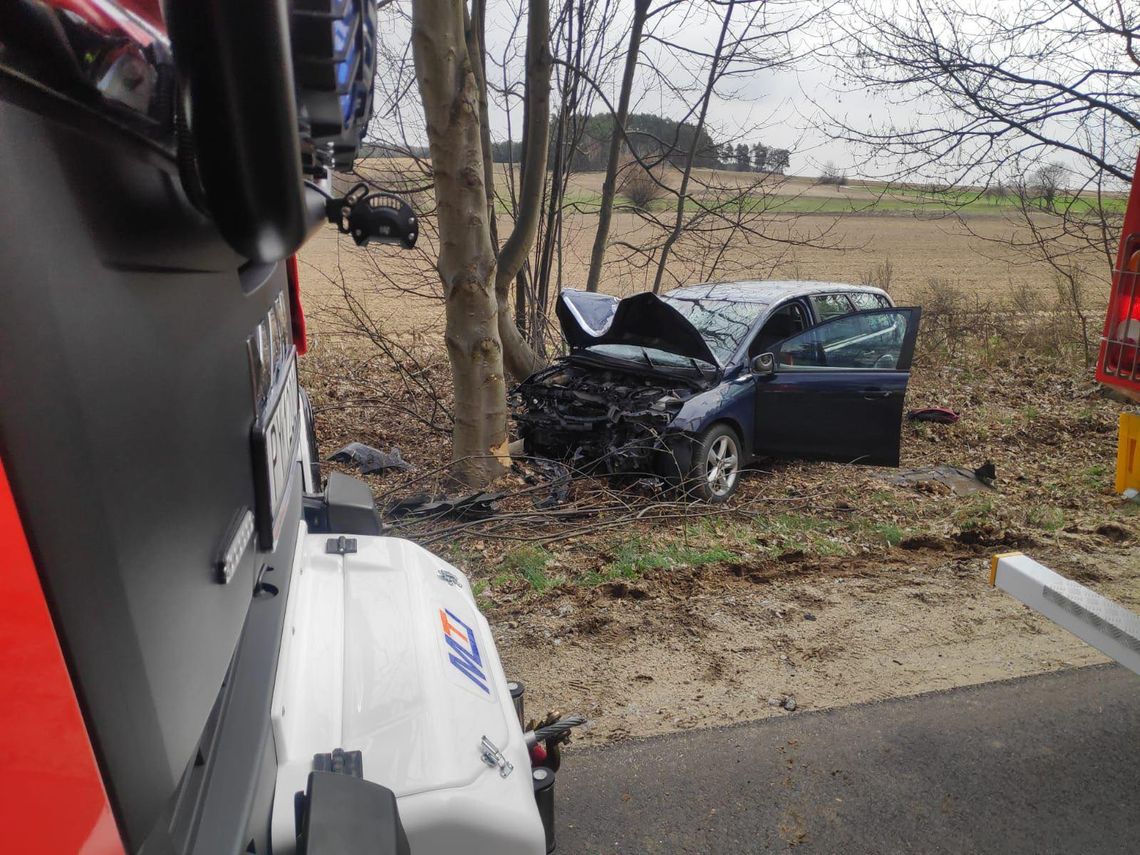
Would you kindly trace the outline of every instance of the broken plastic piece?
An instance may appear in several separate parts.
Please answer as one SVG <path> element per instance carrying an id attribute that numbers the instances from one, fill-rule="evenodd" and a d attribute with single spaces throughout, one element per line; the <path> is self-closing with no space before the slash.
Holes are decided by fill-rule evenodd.
<path id="1" fill-rule="evenodd" d="M 646 476 L 633 481 L 630 486 L 630 490 L 637 494 L 648 497 L 653 497 L 662 493 L 666 486 L 665 480 L 656 476 Z"/>
<path id="2" fill-rule="evenodd" d="M 916 486 L 920 484 L 941 483 L 956 495 L 962 496 L 988 489 L 993 489 L 993 483 L 996 478 L 996 469 L 992 462 L 988 461 L 975 470 L 947 465 L 924 467 L 888 473 L 884 473 L 883 477 L 889 484 Z"/>
<path id="3" fill-rule="evenodd" d="M 928 408 L 915 409 L 908 412 L 907 416 L 908 420 L 916 421 L 931 422 L 942 424 L 954 424 L 960 420 L 959 414 L 947 408 L 932 407 Z"/>
<path id="4" fill-rule="evenodd" d="M 549 494 L 541 498 L 536 498 L 533 504 L 536 509 L 547 509 L 557 507 L 565 503 L 569 499 L 570 485 L 570 471 L 567 466 L 557 461 L 539 458 L 529 461 L 531 466 L 537 471 L 537 475 L 526 473 L 523 479 L 530 484 L 536 484 L 548 483 L 550 490 Z"/>
<path id="5" fill-rule="evenodd" d="M 374 474 L 389 469 L 404 471 L 412 469 L 412 465 L 404 459 L 398 447 L 393 447 L 391 452 L 385 452 L 358 442 L 352 442 L 329 457 L 330 461 L 346 463 L 350 462 L 356 465 L 361 474 Z"/>
<path id="6" fill-rule="evenodd" d="M 398 501 L 386 508 L 385 515 L 389 517 L 437 515 L 442 516 L 453 516 L 459 519 L 483 519 L 497 513 L 496 501 L 506 495 L 501 492 L 481 492 L 459 497 L 434 499 L 426 494 L 422 494 Z"/>

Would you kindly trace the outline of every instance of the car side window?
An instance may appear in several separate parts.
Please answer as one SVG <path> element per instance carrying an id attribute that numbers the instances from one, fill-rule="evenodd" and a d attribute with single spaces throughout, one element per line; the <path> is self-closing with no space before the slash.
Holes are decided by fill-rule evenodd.
<path id="1" fill-rule="evenodd" d="M 794 368 L 845 368 L 895 370 L 898 366 L 911 315 L 909 311 L 881 311 L 852 314 L 795 335 L 779 345 L 777 359 L 781 364 Z"/>
<path id="2" fill-rule="evenodd" d="M 805 309 L 797 300 L 778 308 L 771 314 L 753 340 L 749 348 L 749 359 L 762 353 L 770 351 L 773 345 L 805 329 L 808 325 Z"/>
<path id="3" fill-rule="evenodd" d="M 852 292 L 847 295 L 857 311 L 867 311 L 880 309 L 891 308 L 889 302 L 880 295 L 867 292 Z"/>
<path id="4" fill-rule="evenodd" d="M 851 313 L 855 310 L 844 294 L 823 294 L 811 296 L 812 304 L 821 322 L 837 317 Z"/>

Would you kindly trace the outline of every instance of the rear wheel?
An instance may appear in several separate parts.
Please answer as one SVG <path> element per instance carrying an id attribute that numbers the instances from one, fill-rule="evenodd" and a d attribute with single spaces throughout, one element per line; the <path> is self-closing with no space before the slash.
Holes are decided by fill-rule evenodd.
<path id="1" fill-rule="evenodd" d="M 705 431 L 695 443 L 692 465 L 688 483 L 689 491 L 703 500 L 715 503 L 725 502 L 735 491 L 739 483 L 742 454 L 742 444 L 735 430 L 726 424 L 716 424 Z"/>

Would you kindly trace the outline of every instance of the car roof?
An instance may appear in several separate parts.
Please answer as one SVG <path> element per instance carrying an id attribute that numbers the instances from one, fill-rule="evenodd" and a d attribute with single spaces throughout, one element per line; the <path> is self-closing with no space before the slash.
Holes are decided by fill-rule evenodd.
<path id="1" fill-rule="evenodd" d="M 744 281 L 708 283 L 682 286 L 665 293 L 663 298 L 700 299 L 714 299 L 770 305 L 789 298 L 839 292 L 863 292 L 886 295 L 882 289 L 845 283 L 808 280 L 742 280 Z"/>

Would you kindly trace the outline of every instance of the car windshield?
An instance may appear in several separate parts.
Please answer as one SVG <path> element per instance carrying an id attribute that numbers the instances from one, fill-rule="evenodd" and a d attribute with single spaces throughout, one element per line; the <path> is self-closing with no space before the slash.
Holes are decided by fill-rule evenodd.
<path id="1" fill-rule="evenodd" d="M 670 295 L 663 298 L 665 302 L 677 310 L 697 329 L 708 344 L 710 349 L 722 364 L 728 360 L 743 341 L 754 323 L 766 308 L 768 304 L 681 295 Z"/>
<path id="2" fill-rule="evenodd" d="M 642 364 L 649 368 L 683 369 L 689 372 L 705 373 L 716 368 L 706 362 L 655 348 L 622 344 L 601 344 L 586 348 L 587 352 L 602 356 L 606 356 Z"/>

